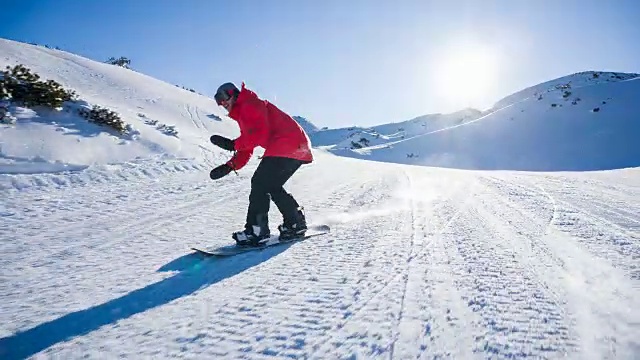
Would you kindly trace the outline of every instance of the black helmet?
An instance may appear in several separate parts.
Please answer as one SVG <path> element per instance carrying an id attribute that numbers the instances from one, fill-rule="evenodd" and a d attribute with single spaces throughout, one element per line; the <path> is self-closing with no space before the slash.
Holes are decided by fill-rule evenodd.
<path id="1" fill-rule="evenodd" d="M 223 84 L 218 88 L 216 93 L 214 97 L 218 105 L 221 105 L 221 103 L 228 100 L 233 97 L 237 97 L 240 92 L 238 88 L 232 83 L 228 82 Z"/>

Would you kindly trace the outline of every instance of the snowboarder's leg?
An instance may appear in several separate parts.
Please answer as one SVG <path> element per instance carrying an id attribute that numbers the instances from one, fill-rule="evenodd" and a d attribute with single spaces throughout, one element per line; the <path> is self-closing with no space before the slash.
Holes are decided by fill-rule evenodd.
<path id="1" fill-rule="evenodd" d="M 240 243 L 237 238 L 247 238 L 255 244 L 264 238 L 269 237 L 270 233 L 268 226 L 268 213 L 270 206 L 270 200 L 273 200 L 283 216 L 284 224 L 279 227 L 281 235 L 302 235 L 306 229 L 306 222 L 302 210 L 293 196 L 285 191 L 283 186 L 302 164 L 300 160 L 278 157 L 265 157 L 261 161 L 252 178 L 251 185 L 251 192 L 249 198 L 250 203 L 247 213 L 245 228 L 243 232 L 234 233 L 234 239 Z"/>
<path id="2" fill-rule="evenodd" d="M 249 205 L 247 211 L 245 230 L 233 234 L 233 238 L 240 244 L 248 244 L 257 245 L 259 241 L 270 236 L 268 217 L 268 213 L 270 206 L 270 196 L 268 190 L 271 187 L 270 182 L 270 165 L 263 160 L 257 168 L 251 180 L 251 189 L 249 197 Z"/>
<path id="3" fill-rule="evenodd" d="M 283 186 L 301 166 L 302 162 L 296 159 L 274 157 L 270 158 L 266 158 L 262 161 L 267 161 L 272 169 L 270 188 L 268 191 L 283 217 L 284 223 L 278 227 L 280 231 L 280 236 L 282 239 L 303 235 L 307 228 L 306 221 L 303 211 L 293 196 L 285 190 Z"/>
<path id="4" fill-rule="evenodd" d="M 300 207 L 294 197 L 289 193 L 281 186 L 281 187 L 271 190 L 271 197 L 274 202 L 285 220 L 292 220 L 296 210 Z"/>

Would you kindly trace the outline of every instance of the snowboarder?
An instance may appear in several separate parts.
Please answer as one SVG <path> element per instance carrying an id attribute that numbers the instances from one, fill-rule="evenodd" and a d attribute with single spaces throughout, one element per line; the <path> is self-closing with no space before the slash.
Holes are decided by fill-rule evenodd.
<path id="1" fill-rule="evenodd" d="M 218 135 L 211 136 L 211 142 L 223 149 L 236 152 L 228 162 L 213 169 L 210 174 L 211 179 L 216 180 L 228 175 L 232 171 L 239 170 L 247 164 L 253 153 L 255 147 L 259 146 L 265 149 L 262 159 L 252 177 L 246 221 L 244 230 L 233 233 L 232 237 L 240 245 L 259 245 L 261 241 L 270 237 L 268 213 L 272 199 L 282 215 L 284 221 L 278 228 L 281 239 L 289 239 L 304 235 L 307 229 L 304 212 L 292 195 L 285 191 L 283 186 L 292 175 L 304 164 L 312 163 L 313 159 L 309 138 L 300 125 L 290 116 L 266 100 L 261 99 L 243 83 L 241 91 L 232 83 L 224 83 L 218 89 L 214 97 L 218 105 L 224 107 L 228 112 L 228 116 L 238 122 L 240 129 L 240 136 L 234 140 Z"/>

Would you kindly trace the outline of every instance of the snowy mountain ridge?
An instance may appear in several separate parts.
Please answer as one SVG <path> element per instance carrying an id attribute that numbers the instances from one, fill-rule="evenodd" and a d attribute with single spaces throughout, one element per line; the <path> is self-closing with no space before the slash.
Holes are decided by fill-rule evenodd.
<path id="1" fill-rule="evenodd" d="M 481 112 L 475 109 L 465 109 L 460 111 L 448 114 L 429 114 L 414 118 L 409 120 L 378 125 L 370 127 L 365 127 L 355 126 L 343 128 L 331 129 L 323 129 L 310 135 L 314 146 L 326 147 L 330 149 L 355 148 L 365 147 L 378 145 L 394 139 L 401 139 L 418 135 L 450 126 L 457 125 L 476 119 L 481 115 Z"/>
<path id="2" fill-rule="evenodd" d="M 477 169 L 563 170 L 598 169 L 638 166 L 632 143 L 638 129 L 635 117 L 639 110 L 634 98 L 638 95 L 637 74 L 605 72 L 583 72 L 552 80 L 523 90 L 497 102 L 492 112 L 484 113 L 471 108 L 448 114 L 430 114 L 406 121 L 367 127 L 353 127 L 321 130 L 301 116 L 294 117 L 309 133 L 313 146 L 343 156 L 406 164 Z M 237 125 L 210 99 L 127 69 L 93 61 L 61 51 L 0 39 L 4 57 L 0 59 L 0 65 L 23 64 L 44 77 L 72 86 L 85 103 L 105 106 L 119 113 L 132 130 L 126 137 L 115 135 L 98 126 L 64 112 L 38 111 L 22 108 L 10 109 L 18 124 L 3 128 L 4 137 L 0 149 L 0 166 L 6 172 L 52 172 L 103 167 L 107 164 L 121 164 L 131 161 L 167 161 L 171 158 L 190 159 L 192 167 L 211 166 L 229 155 L 208 143 L 207 139 L 214 130 L 228 137 L 238 136 Z M 584 159 L 576 165 L 572 154 L 586 146 L 590 149 Z M 555 148 L 542 151 L 533 150 L 542 143 Z M 510 152 L 495 156 L 495 150 L 509 148 Z M 617 100 L 611 97 L 618 89 L 624 89 Z M 170 97 L 163 95 L 170 90 L 178 90 Z M 571 125 L 579 118 L 584 119 L 582 124 Z M 580 141 L 572 141 L 576 132 Z"/>
<path id="3" fill-rule="evenodd" d="M 312 123 L 312 122 L 305 118 L 301 116 L 292 116 L 293 119 L 308 133 L 312 133 L 316 131 L 318 131 L 318 127 Z"/>
<path id="4" fill-rule="evenodd" d="M 472 169 L 500 170 L 562 171 L 601 170 L 640 166 L 640 148 L 635 144 L 640 134 L 640 105 L 637 100 L 640 96 L 640 79 L 634 74 L 610 73 L 582 73 L 550 81 L 517 93 L 499 102 L 495 109 L 483 114 L 479 112 L 472 113 L 464 120 L 455 117 L 441 117 L 442 121 L 432 121 L 433 117 L 415 125 L 432 124 L 423 128 L 414 126 L 407 134 L 402 127 L 381 126 L 388 132 L 347 129 L 319 131 L 311 136 L 313 142 L 338 155 L 363 159 L 417 165 Z"/>
<path id="5" fill-rule="evenodd" d="M 548 93 L 579 88 L 584 86 L 588 86 L 606 83 L 624 81 L 636 78 L 640 76 L 640 74 L 634 73 L 602 72 L 604 71 L 584 71 L 557 78 L 526 88 L 497 101 L 492 108 L 496 110 L 531 97 L 542 98 Z"/>

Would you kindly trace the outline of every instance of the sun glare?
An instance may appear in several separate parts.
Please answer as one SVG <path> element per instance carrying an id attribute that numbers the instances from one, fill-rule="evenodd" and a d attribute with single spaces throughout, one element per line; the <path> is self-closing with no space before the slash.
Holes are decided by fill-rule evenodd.
<path id="1" fill-rule="evenodd" d="M 460 108 L 465 107 L 482 107 L 491 95 L 491 91 L 497 78 L 498 64 L 497 54 L 490 47 L 466 44 L 462 45 L 452 46 L 441 52 L 432 69 L 436 87 L 435 91 L 441 100 L 447 103 L 447 105 Z"/>

